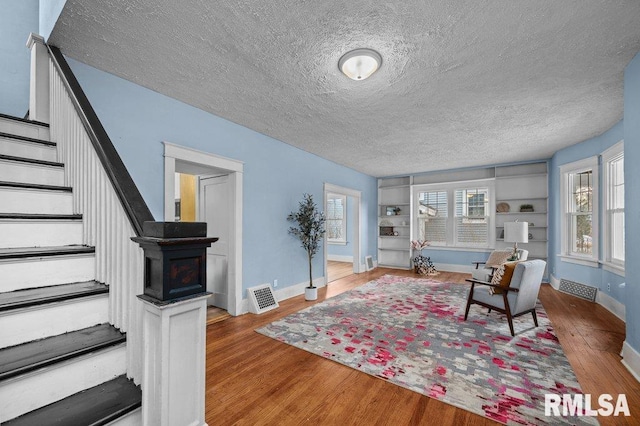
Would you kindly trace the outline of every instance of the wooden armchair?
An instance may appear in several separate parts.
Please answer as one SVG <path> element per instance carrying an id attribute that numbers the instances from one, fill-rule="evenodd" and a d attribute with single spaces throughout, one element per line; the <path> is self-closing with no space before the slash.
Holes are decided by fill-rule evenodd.
<path id="1" fill-rule="evenodd" d="M 538 324 L 535 309 L 539 290 L 547 262 L 540 260 L 533 260 L 518 263 L 516 266 L 508 286 L 503 286 L 473 279 L 467 279 L 471 284 L 466 307 L 464 319 L 466 322 L 471 304 L 477 304 L 486 308 L 500 312 L 506 315 L 512 337 L 514 334 L 512 318 L 531 312 L 536 328 Z M 502 289 L 501 294 L 489 290 L 497 288 Z"/>

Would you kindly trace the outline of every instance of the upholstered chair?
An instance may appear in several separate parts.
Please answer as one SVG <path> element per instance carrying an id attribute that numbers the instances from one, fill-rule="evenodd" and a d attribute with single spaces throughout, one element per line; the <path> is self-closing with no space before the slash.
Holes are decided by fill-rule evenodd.
<path id="1" fill-rule="evenodd" d="M 523 262 L 510 262 L 514 266 L 510 280 L 500 280 L 507 277 L 508 264 L 503 265 L 497 270 L 492 283 L 471 279 L 467 279 L 471 283 L 464 318 L 466 322 L 472 303 L 488 308 L 490 313 L 492 309 L 506 315 L 511 334 L 514 337 L 514 331 L 512 318 L 528 313 L 532 314 L 535 326 L 538 326 L 535 308 L 540 287 L 547 262 L 537 259 Z"/>
<path id="2" fill-rule="evenodd" d="M 494 250 L 486 261 L 480 261 L 472 262 L 475 267 L 472 272 L 472 278 L 476 280 L 490 282 L 496 268 L 507 261 L 507 260 L 513 253 L 513 249 L 498 250 Z M 519 261 L 524 261 L 528 259 L 528 251 L 523 249 L 518 249 L 517 252 Z M 479 266 L 483 264 L 483 268 Z"/>

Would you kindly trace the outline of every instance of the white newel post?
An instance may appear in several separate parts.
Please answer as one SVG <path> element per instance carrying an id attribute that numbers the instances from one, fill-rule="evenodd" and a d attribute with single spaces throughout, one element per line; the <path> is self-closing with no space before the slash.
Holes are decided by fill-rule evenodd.
<path id="1" fill-rule="evenodd" d="M 27 48 L 31 50 L 30 79 L 29 119 L 40 122 L 49 123 L 49 54 L 43 37 L 32 32 L 27 39 Z"/>
<path id="2" fill-rule="evenodd" d="M 145 222 L 143 226 L 143 236 L 131 238 L 144 249 L 144 294 L 137 297 L 143 302 L 143 339 L 142 408 L 142 421 L 144 426 L 205 426 L 206 348 L 206 300 L 211 294 L 206 292 L 206 250 L 217 238 L 206 238 L 206 223 L 164 222 Z"/>
<path id="3" fill-rule="evenodd" d="M 211 295 L 207 294 L 186 300 L 162 305 L 149 300 L 143 300 L 144 308 L 143 338 L 144 344 L 142 419 L 145 426 L 205 426 L 205 396 L 206 316 L 207 305 L 206 299 Z"/>

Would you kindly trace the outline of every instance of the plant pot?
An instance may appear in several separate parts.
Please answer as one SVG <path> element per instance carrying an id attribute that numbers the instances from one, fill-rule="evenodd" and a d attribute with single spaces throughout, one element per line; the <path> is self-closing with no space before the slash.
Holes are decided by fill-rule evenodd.
<path id="1" fill-rule="evenodd" d="M 313 288 L 307 287 L 305 287 L 305 300 L 311 301 L 313 300 L 317 300 L 317 292 L 318 288 L 316 287 L 311 287 Z"/>

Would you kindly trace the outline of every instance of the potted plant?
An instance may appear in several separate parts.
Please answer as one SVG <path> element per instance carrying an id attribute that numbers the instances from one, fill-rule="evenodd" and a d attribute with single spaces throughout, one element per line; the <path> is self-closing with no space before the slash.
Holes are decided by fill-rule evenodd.
<path id="1" fill-rule="evenodd" d="M 412 260 L 413 260 L 414 269 L 417 274 L 424 275 L 436 275 L 437 273 L 436 269 L 429 257 L 423 257 L 422 250 L 431 244 L 425 240 L 411 240 L 410 245 L 412 251 L 419 251 L 419 254 L 415 256 Z"/>
<path id="2" fill-rule="evenodd" d="M 325 233 L 325 217 L 323 212 L 319 211 L 313 199 L 312 195 L 305 193 L 297 211 L 292 212 L 288 215 L 287 220 L 296 224 L 289 228 L 289 233 L 295 236 L 300 240 L 302 248 L 307 252 L 309 268 L 309 284 L 305 289 L 305 300 L 317 300 L 317 287 L 313 286 L 312 269 L 312 259 L 318 251 L 320 244 Z"/>

